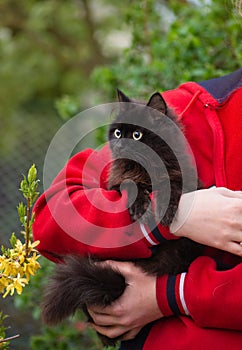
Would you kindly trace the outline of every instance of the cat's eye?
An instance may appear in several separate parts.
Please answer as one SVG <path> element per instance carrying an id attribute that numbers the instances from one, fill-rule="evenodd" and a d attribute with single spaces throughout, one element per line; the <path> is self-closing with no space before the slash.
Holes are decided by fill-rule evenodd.
<path id="1" fill-rule="evenodd" d="M 137 130 L 133 132 L 133 136 L 132 134 L 134 140 L 137 141 L 141 139 L 143 135 L 144 134 L 140 131 Z"/>
<path id="2" fill-rule="evenodd" d="M 121 136 L 122 134 L 120 129 L 115 129 L 114 134 L 114 135 L 117 139 L 121 138 Z"/>

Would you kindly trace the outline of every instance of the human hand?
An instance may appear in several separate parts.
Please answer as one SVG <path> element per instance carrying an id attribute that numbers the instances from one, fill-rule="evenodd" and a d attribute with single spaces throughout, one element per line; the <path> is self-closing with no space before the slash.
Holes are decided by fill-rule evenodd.
<path id="1" fill-rule="evenodd" d="M 182 195 L 179 205 L 178 211 L 170 227 L 171 232 L 177 236 L 183 236 L 191 239 L 197 242 L 213 247 L 230 252 L 230 253 L 242 256 L 242 191 L 232 191 L 222 187 L 220 188 L 215 188 L 200 190 Z"/>
<path id="2" fill-rule="evenodd" d="M 122 296 L 111 305 L 104 308 L 97 306 L 91 306 L 87 309 L 94 322 L 95 323 L 90 326 L 98 332 L 110 338 L 114 338 L 122 336 L 122 340 L 127 340 L 135 337 L 144 325 L 162 317 L 162 315 L 157 303 L 156 296 L 156 277 L 154 276 L 148 275 L 139 268 L 130 262 L 124 262 L 106 261 L 105 263 L 109 264 L 114 268 L 120 271 L 125 277 L 127 286 Z"/>

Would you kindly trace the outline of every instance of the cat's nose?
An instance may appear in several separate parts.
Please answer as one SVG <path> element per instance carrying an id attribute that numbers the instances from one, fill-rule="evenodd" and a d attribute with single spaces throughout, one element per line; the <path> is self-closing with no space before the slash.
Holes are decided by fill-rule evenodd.
<path id="1" fill-rule="evenodd" d="M 122 142 L 119 141 L 121 140 L 118 140 L 113 142 L 112 140 L 111 146 L 112 152 L 116 157 L 121 155 L 123 147 Z"/>
<path id="2" fill-rule="evenodd" d="M 121 145 L 116 145 L 113 149 L 113 153 L 116 157 L 120 157 L 122 153 L 122 149 Z"/>

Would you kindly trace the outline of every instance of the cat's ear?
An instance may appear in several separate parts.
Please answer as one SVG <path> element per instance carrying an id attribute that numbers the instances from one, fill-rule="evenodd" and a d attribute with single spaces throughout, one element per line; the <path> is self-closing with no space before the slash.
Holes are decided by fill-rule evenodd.
<path id="1" fill-rule="evenodd" d="M 159 92 L 155 92 L 150 98 L 147 104 L 147 106 L 157 110 L 164 114 L 167 114 L 167 106 L 165 101 L 162 96 Z"/>
<path id="2" fill-rule="evenodd" d="M 132 102 L 121 90 L 117 89 L 117 93 L 119 102 Z"/>

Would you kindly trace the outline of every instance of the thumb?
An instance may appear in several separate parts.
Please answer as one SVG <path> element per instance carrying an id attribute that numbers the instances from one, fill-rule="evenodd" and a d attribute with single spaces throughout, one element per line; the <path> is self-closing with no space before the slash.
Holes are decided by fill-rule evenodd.
<path id="1" fill-rule="evenodd" d="M 123 276 L 128 277 L 131 275 L 133 275 L 134 271 L 141 271 L 141 269 L 132 262 L 128 261 L 120 261 L 110 260 L 106 260 L 97 264 L 107 265 L 105 266 L 109 265 L 112 269 L 119 271 Z"/>

